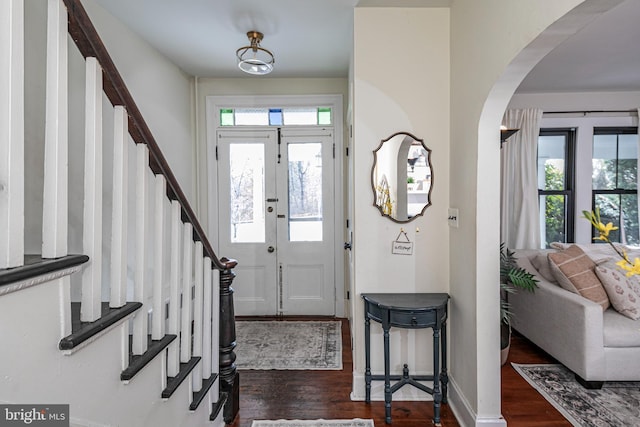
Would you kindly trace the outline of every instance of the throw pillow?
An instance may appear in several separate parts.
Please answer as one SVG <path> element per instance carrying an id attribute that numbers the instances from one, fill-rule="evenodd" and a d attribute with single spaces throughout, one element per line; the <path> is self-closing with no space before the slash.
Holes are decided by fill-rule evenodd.
<path id="1" fill-rule="evenodd" d="M 602 306 L 604 312 L 610 305 L 610 301 L 604 288 L 594 270 L 596 265 L 593 260 L 587 256 L 583 250 L 577 246 L 573 245 L 566 249 L 553 253 L 548 253 L 549 264 L 552 270 L 553 274 L 560 286 L 567 290 L 578 294 Z"/>
<path id="2" fill-rule="evenodd" d="M 546 253 L 538 253 L 531 257 L 530 261 L 534 268 L 535 267 L 541 277 L 550 282 L 556 284 L 557 282 L 555 278 L 551 269 L 549 261 Z"/>
<path id="3" fill-rule="evenodd" d="M 635 320 L 640 319 L 640 297 L 633 288 L 638 286 L 632 278 L 627 278 L 625 272 L 613 263 L 607 263 L 603 265 L 596 266 L 595 270 L 606 291 L 612 306 L 617 311 L 625 316 Z"/>

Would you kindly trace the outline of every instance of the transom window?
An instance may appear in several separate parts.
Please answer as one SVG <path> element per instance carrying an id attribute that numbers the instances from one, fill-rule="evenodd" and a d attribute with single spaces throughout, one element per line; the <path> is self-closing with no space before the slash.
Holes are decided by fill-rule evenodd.
<path id="1" fill-rule="evenodd" d="M 332 109 L 329 107 L 287 107 L 285 108 L 224 108 L 219 110 L 220 116 L 220 126 L 261 126 L 306 125 L 332 125 Z"/>

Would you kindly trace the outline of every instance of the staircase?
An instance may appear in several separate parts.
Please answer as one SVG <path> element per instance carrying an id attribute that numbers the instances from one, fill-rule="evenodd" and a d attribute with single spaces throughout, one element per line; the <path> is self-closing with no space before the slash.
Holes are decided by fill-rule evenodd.
<path id="1" fill-rule="evenodd" d="M 0 332 L 0 404 L 42 405 L 69 404 L 70 426 L 220 426 L 233 421 L 238 411 L 238 375 L 235 368 L 235 332 L 232 288 L 234 260 L 217 257 L 167 162 L 79 0 L 1 0 L 0 5 Z M 46 57 L 46 91 L 42 171 L 25 170 L 25 129 L 32 119 L 25 110 L 25 36 L 25 1 L 47 2 Z M 69 36 L 84 59 L 83 165 L 72 164 L 78 156 L 69 155 L 69 125 L 80 119 L 70 116 L 69 99 L 72 95 L 69 83 Z M 34 204 L 41 207 L 42 253 L 25 255 L 25 238 L 41 232 L 30 226 L 32 198 L 40 199 Z M 74 233 L 81 233 L 82 249 L 75 255 L 68 250 Z M 83 169 L 83 183 L 69 182 L 69 168 Z M 25 190 L 38 178 L 44 191 L 37 197 Z M 103 125 L 112 126 L 112 138 L 103 141 Z M 69 209 L 80 199 L 82 210 Z"/>

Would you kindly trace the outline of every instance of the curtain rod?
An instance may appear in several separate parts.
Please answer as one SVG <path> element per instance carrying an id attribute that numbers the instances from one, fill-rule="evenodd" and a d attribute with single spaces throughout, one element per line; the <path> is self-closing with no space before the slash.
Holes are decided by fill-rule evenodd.
<path id="1" fill-rule="evenodd" d="M 637 114 L 638 110 L 636 109 L 630 109 L 626 110 L 587 110 L 565 111 L 544 111 L 543 114 L 581 114 L 585 115 L 590 114 L 595 114 L 602 113 L 600 114 L 609 113 L 622 113 Z"/>

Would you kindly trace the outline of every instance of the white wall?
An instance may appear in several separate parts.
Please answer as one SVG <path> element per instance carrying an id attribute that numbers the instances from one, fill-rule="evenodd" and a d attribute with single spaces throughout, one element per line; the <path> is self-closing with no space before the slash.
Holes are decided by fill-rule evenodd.
<path id="1" fill-rule="evenodd" d="M 26 404 L 68 404 L 72 426 L 117 426 L 200 427 L 204 426 L 223 427 L 222 415 L 214 422 L 208 421 L 218 384 L 214 384 L 196 411 L 188 411 L 192 398 L 191 381 L 185 380 L 170 399 L 161 399 L 161 393 L 166 385 L 163 357 L 158 356 L 137 374 L 128 384 L 119 379 L 125 363 L 122 348 L 128 338 L 129 330 L 127 322 L 110 330 L 96 341 L 70 355 L 66 355 L 58 349 L 63 313 L 60 297 L 65 291 L 64 279 L 58 279 L 5 295 L 0 298 L 0 322 L 3 326 L 2 336 L 7 344 L 0 353 L 0 402 Z"/>
<path id="2" fill-rule="evenodd" d="M 449 272 L 447 209 L 449 205 L 449 59 L 449 8 L 356 8 L 354 19 L 353 112 L 353 177 L 354 231 L 353 266 L 355 275 L 352 297 L 352 332 L 354 336 L 354 370 L 353 399 L 364 399 L 364 321 L 362 293 L 391 292 L 448 292 Z M 383 140 L 400 131 L 408 132 L 424 140 L 425 145 L 432 150 L 433 190 L 431 195 L 432 205 L 426 209 L 424 216 L 405 224 L 398 224 L 382 216 L 373 204 L 374 195 L 371 183 L 371 171 L 374 150 Z M 391 329 L 392 373 L 402 373 L 402 363 L 408 363 L 411 373 L 432 373 L 432 336 L 430 330 Z M 372 369 L 375 374 L 383 373 L 383 340 L 380 325 L 372 321 L 371 333 Z M 391 246 L 402 228 L 414 244 L 413 255 L 391 255 Z M 395 400 L 426 398 L 426 394 L 411 387 L 403 387 L 394 396 Z M 372 399 L 382 400 L 383 382 L 375 381 L 372 385 Z"/>
<path id="3" fill-rule="evenodd" d="M 194 137 L 192 116 L 193 94 L 193 79 L 106 11 L 93 0 L 83 0 L 84 6 L 134 99 L 161 150 L 191 205 L 195 208 L 195 194 L 192 175 L 192 155 L 194 148 Z"/>
<path id="4" fill-rule="evenodd" d="M 591 92 L 587 93 L 521 93 L 514 95 L 509 104 L 509 108 L 539 108 L 547 113 L 542 115 L 541 128 L 576 128 L 576 151 L 575 212 L 576 242 L 584 244 L 591 242 L 592 231 L 590 223 L 583 218 L 582 210 L 592 210 L 592 165 L 593 127 L 601 127 L 638 126 L 637 109 L 640 105 L 640 92 Z M 614 113 L 593 113 L 581 114 L 580 111 L 613 111 L 619 111 Z M 550 114 L 550 112 L 577 112 L 568 114 Z M 620 111 L 632 111 L 626 113 Z"/>
<path id="5" fill-rule="evenodd" d="M 451 206 L 459 208 L 459 227 L 450 232 L 452 317 L 451 346 L 452 400 L 457 402 L 462 425 L 505 425 L 500 418 L 500 370 L 498 353 L 499 296 L 499 125 L 509 100 L 526 73 L 548 52 L 599 14 L 611 7 L 619 1 L 565 0 L 546 2 L 542 8 L 539 1 L 525 0 L 518 2 L 461 0 L 452 3 L 451 13 L 452 39 L 451 156 L 453 160 L 450 188 Z M 564 19 L 557 20 L 580 3 L 584 3 Z"/>

